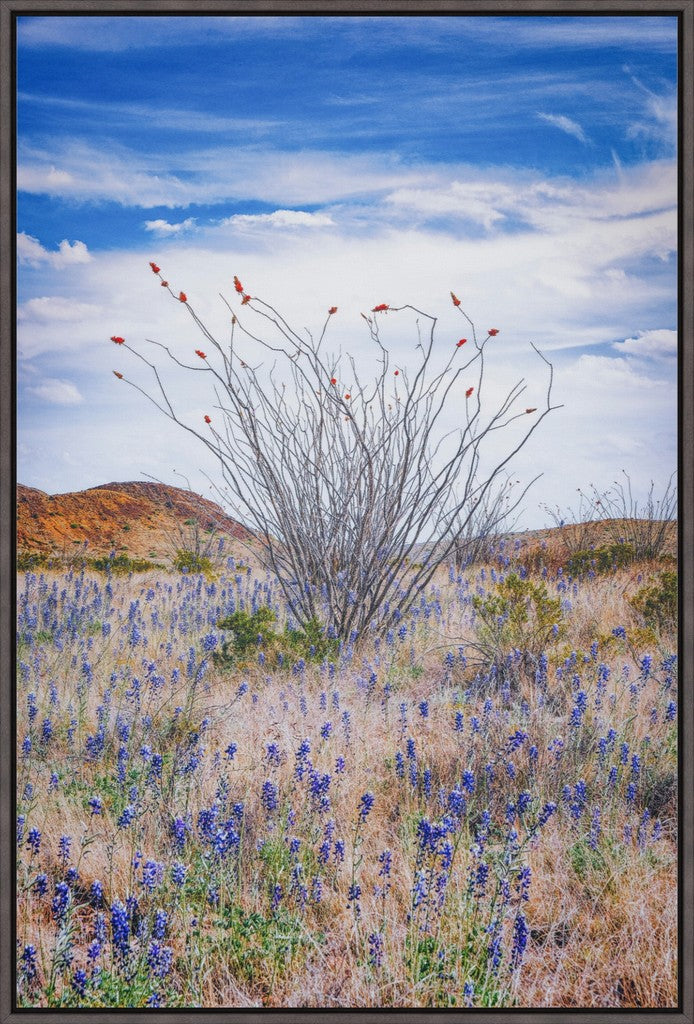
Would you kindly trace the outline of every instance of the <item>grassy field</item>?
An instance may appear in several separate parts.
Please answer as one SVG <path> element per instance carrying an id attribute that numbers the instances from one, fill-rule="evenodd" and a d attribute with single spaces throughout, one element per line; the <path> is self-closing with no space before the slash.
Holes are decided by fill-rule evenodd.
<path id="1" fill-rule="evenodd" d="M 492 563 L 442 575 L 411 614 L 385 636 L 353 644 L 286 633 L 283 598 L 275 580 L 231 562 L 217 579 L 194 575 L 35 571 L 18 575 L 18 976 L 20 1006 L 315 1007 L 439 1006 L 672 1007 L 677 1002 L 677 776 L 676 635 L 664 564 L 642 563 L 572 577 L 565 569 L 522 566 L 509 546 Z"/>

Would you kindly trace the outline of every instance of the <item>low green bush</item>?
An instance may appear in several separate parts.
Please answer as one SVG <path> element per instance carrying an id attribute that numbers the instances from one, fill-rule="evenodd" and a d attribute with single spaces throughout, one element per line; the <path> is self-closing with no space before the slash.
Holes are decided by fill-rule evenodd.
<path id="1" fill-rule="evenodd" d="M 655 628 L 662 629 L 675 625 L 678 613 L 678 581 L 677 572 L 666 570 L 660 574 L 658 582 L 642 587 L 630 600 L 631 606 L 644 618 L 647 623 Z"/>
<path id="2" fill-rule="evenodd" d="M 592 571 L 599 574 L 604 574 L 621 567 L 631 564 L 635 559 L 635 550 L 632 544 L 626 543 L 614 543 L 590 550 L 577 551 L 568 561 L 567 568 L 572 575 L 581 575 Z"/>
<path id="3" fill-rule="evenodd" d="M 283 632 L 278 632 L 270 626 L 276 621 L 275 613 L 268 606 L 262 606 L 256 612 L 238 611 L 218 622 L 218 628 L 231 631 L 232 637 L 224 641 L 215 655 L 216 662 L 223 666 L 239 665 L 254 659 L 261 650 L 272 667 L 288 660 L 295 661 L 302 658 L 306 661 L 320 661 L 329 656 L 337 653 L 338 641 L 327 636 L 324 629 L 317 619 L 311 619 L 303 628 L 293 629 L 286 626 Z"/>

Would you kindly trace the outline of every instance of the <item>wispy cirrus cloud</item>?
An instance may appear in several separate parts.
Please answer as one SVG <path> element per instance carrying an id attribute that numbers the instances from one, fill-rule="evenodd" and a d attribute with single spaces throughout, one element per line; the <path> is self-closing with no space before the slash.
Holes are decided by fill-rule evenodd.
<path id="1" fill-rule="evenodd" d="M 84 399 L 77 386 L 71 381 L 58 378 L 46 378 L 38 384 L 27 386 L 25 390 L 45 402 L 52 404 L 67 406 L 78 405 L 82 403 Z"/>
<path id="2" fill-rule="evenodd" d="M 583 129 L 575 120 L 563 115 L 555 115 L 541 112 L 537 112 L 537 118 L 547 123 L 565 133 L 575 138 L 586 146 L 591 143 Z"/>

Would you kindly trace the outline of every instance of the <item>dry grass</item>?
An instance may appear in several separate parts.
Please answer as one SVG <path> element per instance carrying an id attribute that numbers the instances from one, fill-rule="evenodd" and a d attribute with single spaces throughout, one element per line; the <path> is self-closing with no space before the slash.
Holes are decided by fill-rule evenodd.
<path id="1" fill-rule="evenodd" d="M 405 634 L 343 651 L 333 662 L 269 672 L 255 661 L 224 668 L 203 651 L 203 639 L 234 603 L 279 600 L 270 580 L 247 576 L 216 581 L 151 575 L 113 581 L 110 598 L 101 577 L 31 577 L 20 619 L 18 733 L 19 809 L 24 818 L 19 867 L 18 934 L 22 946 L 36 947 L 36 977 L 20 965 L 20 1000 L 25 1006 L 132 1005 L 219 1006 L 346 1007 L 480 1005 L 544 1007 L 668 1007 L 676 1004 L 676 760 L 667 657 L 676 647 L 674 635 L 659 634 L 639 620 L 628 600 L 661 566 L 645 565 L 588 580 L 545 579 L 549 594 L 562 598 L 564 631 L 546 648 L 546 681 L 536 679 L 537 659 L 509 658 L 503 680 L 460 658 L 480 629 L 470 595 L 495 592 L 490 570 L 470 570 L 460 583 L 442 575 Z M 463 772 L 473 773 L 474 791 L 447 833 L 455 850 L 448 864 L 443 835 L 427 849 L 421 843 L 421 821 L 444 823 L 451 791 L 463 789 Z M 238 803 L 238 843 L 218 857 L 199 827 L 199 812 L 218 806 L 217 824 L 226 828 Z M 114 951 L 110 906 L 135 895 L 140 909 L 131 919 L 127 960 Z M 89 893 L 96 879 L 104 886 L 105 934 L 96 977 L 87 954 L 98 912 Z M 158 975 L 150 960 L 156 909 L 170 915 L 160 943 L 171 949 L 171 966 Z M 58 916 L 51 902 L 71 866 L 69 911 Z M 520 913 L 528 925 L 525 953 L 513 962 L 514 925 Z M 482 862 L 489 865 L 488 889 L 475 901 L 469 880 Z M 502 959 L 494 970 L 488 948 L 492 921 L 498 920 Z M 297 779 L 297 750 L 309 739 L 311 769 Z M 170 828 L 176 816 L 189 822 L 184 846 L 177 849 Z M 418 871 L 432 869 L 427 898 L 417 907 Z M 151 890 L 143 882 L 142 865 L 150 859 L 162 868 Z M 56 966 L 55 947 L 67 937 L 73 960 Z M 527 902 L 520 896 L 518 873 L 525 864 L 531 871 Z M 525 817 L 506 813 L 523 792 L 531 803 Z M 491 815 L 491 834 L 476 852 L 483 811 Z M 32 827 L 41 830 L 41 851 L 33 857 L 26 837 Z M 262 789 L 267 780 L 277 786 L 277 806 L 269 810 Z M 533 824 L 549 800 L 559 806 L 545 826 Z M 118 749 L 127 749 L 127 779 L 118 783 Z M 309 781 L 327 777 L 325 809 Z M 148 778 L 152 754 L 163 755 L 161 778 Z M 580 781 L 588 793 L 577 815 L 570 808 Z M 333 821 L 327 864 L 319 856 L 328 821 Z M 170 876 L 176 861 L 189 869 L 182 888 Z M 616 739 L 603 756 L 598 745 L 612 727 Z M 372 793 L 373 807 L 360 822 L 360 800 Z M 128 803 L 136 809 L 132 824 L 117 823 Z M 60 861 L 60 837 L 71 837 L 70 856 Z M 600 806 L 600 833 L 591 840 L 592 814 Z M 573 725 L 578 691 L 585 693 L 585 709 Z M 89 754 L 101 718 L 103 747 Z M 48 876 L 45 896 L 35 892 L 38 874 Z M 88 800 L 97 795 L 103 812 L 91 815 Z M 517 751 L 509 750 L 509 736 L 524 733 Z M 605 783 L 612 764 L 619 772 L 614 788 Z M 377 958 L 368 937 L 375 934 L 383 945 Z M 386 849 L 392 857 L 389 875 L 381 874 Z M 268 760 L 267 744 L 276 744 L 279 762 Z M 45 718 L 51 719 L 52 737 L 41 739 Z M 598 665 L 610 669 L 601 693 Z M 643 656 L 652 656 L 652 671 L 643 672 Z M 414 740 L 416 763 L 408 755 L 407 740 Z M 208 669 L 192 682 L 203 657 Z"/>

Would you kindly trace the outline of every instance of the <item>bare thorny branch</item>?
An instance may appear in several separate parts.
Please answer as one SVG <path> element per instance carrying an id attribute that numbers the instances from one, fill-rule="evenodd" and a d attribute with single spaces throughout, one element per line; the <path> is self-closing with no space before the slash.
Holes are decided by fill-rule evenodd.
<path id="1" fill-rule="evenodd" d="M 301 626 L 317 618 L 342 638 L 354 640 L 368 629 L 388 630 L 411 606 L 451 554 L 460 557 L 461 539 L 496 528 L 517 506 L 525 491 L 511 504 L 499 483 L 508 465 L 555 406 L 551 401 L 553 369 L 538 349 L 534 349 L 549 369 L 543 408 L 515 409 L 526 385 L 519 380 L 487 418 L 482 407 L 486 349 L 496 330 L 479 340 L 472 322 L 453 300 L 473 333 L 470 345 L 462 338 L 437 370 L 435 366 L 434 337 L 436 318 L 410 305 L 375 308 L 365 320 L 378 353 L 374 379 L 362 381 L 354 357 L 325 354 L 322 349 L 335 308 L 329 312 L 317 341 L 297 333 L 271 305 L 246 295 L 235 278 L 242 311 L 232 312 L 229 342 L 221 344 L 203 324 L 183 293 L 178 296 L 162 281 L 172 297 L 186 306 L 211 352 L 196 351 L 198 364 L 189 364 L 159 342 L 150 342 L 179 367 L 210 374 L 215 400 L 204 429 L 185 423 L 173 406 L 156 365 L 121 339 L 116 339 L 149 367 L 154 381 L 153 391 L 118 374 L 172 420 L 197 438 L 217 457 L 234 514 L 261 540 L 265 566 L 277 576 L 293 616 Z M 418 337 L 418 364 L 411 374 L 405 366 L 391 368 L 391 355 L 381 340 L 379 318 L 386 313 L 413 315 Z M 480 454 L 487 437 L 524 417 L 528 423 L 493 466 L 480 472 Z M 461 378 L 476 381 L 465 390 L 463 424 L 446 434 L 440 426 L 452 402 L 461 400 Z M 239 353 L 239 341 L 265 351 L 273 365 L 253 365 Z M 258 332 L 246 324 L 245 306 L 265 328 Z"/>

